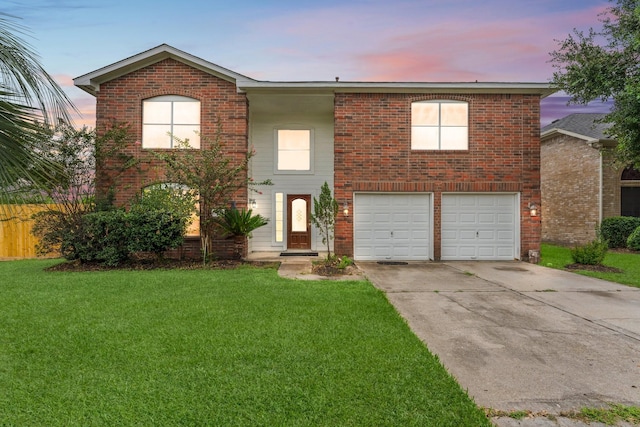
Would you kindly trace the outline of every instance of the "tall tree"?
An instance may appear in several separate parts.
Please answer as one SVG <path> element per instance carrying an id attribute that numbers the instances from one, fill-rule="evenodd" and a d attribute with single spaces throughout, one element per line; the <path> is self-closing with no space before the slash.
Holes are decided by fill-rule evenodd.
<path id="1" fill-rule="evenodd" d="M 73 105 L 59 86 L 40 64 L 37 56 L 29 44 L 19 36 L 26 33 L 25 28 L 18 24 L 15 17 L 0 13 L 0 154 L 0 204 L 20 199 L 19 190 L 25 183 L 31 185 L 45 185 L 56 173 L 56 164 L 39 155 L 37 147 L 42 137 L 41 132 L 43 122 L 46 126 L 54 125 L 59 121 L 70 122 L 69 109 L 74 109 Z"/>
<path id="2" fill-rule="evenodd" d="M 603 120 L 611 124 L 609 134 L 618 140 L 618 152 L 620 160 L 627 164 L 634 164 L 640 168 L 640 2 L 636 0 L 610 0 L 613 4 L 598 16 L 602 26 L 598 30 L 591 28 L 586 34 L 576 29 L 564 40 L 558 42 L 559 48 L 551 53 L 552 63 L 556 70 L 553 75 L 552 84 L 569 94 L 571 103 L 584 104 L 594 100 L 613 101 L 612 111 Z"/>

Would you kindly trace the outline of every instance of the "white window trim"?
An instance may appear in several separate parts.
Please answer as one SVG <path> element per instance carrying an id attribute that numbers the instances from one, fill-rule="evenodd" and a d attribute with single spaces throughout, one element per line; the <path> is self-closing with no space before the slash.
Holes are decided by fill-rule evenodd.
<path id="1" fill-rule="evenodd" d="M 314 173 L 315 133 L 314 128 L 302 126 L 297 126 L 282 126 L 274 128 L 273 136 L 274 156 L 273 170 L 274 174 L 289 175 L 313 175 Z M 278 170 L 278 157 L 279 153 L 278 146 L 278 132 L 282 130 L 308 130 L 310 133 L 310 166 L 309 170 Z"/>
<path id="2" fill-rule="evenodd" d="M 412 151 L 468 151 L 470 142 L 469 133 L 469 102 L 465 101 L 445 99 L 434 99 L 432 100 L 421 100 L 412 102 L 410 108 L 412 108 L 413 104 L 422 103 L 433 103 L 439 105 L 438 122 L 439 120 L 438 129 L 438 148 L 417 148 L 413 146 L 413 136 L 410 141 Z M 466 148 L 442 148 L 442 134 L 441 130 L 443 126 L 442 125 L 441 105 L 446 103 L 454 104 L 454 103 L 467 105 L 467 122 L 466 127 L 467 131 Z M 415 125 L 411 119 L 411 133 L 414 127 L 422 127 L 418 125 Z M 422 126 L 425 127 L 436 127 L 434 126 Z M 443 127 L 449 127 L 448 125 Z"/>
<path id="3" fill-rule="evenodd" d="M 174 147 L 175 140 L 172 136 L 170 140 L 170 147 L 159 147 L 145 146 L 144 128 L 146 124 L 144 121 L 144 106 L 145 102 L 170 102 L 171 104 L 172 117 L 170 123 L 167 124 L 171 127 L 171 132 L 173 135 L 173 128 L 175 124 L 173 118 L 174 104 L 181 102 L 197 102 L 201 106 L 201 101 L 195 98 L 178 95 L 163 95 L 144 99 L 142 101 L 142 148 L 145 149 L 161 150 L 166 149 L 187 148 L 185 147 Z M 200 109 L 200 117 L 198 117 L 198 123 L 188 124 L 198 128 L 198 134 L 201 129 L 201 117 L 202 113 Z M 197 147 L 188 147 L 192 149 L 200 149 L 201 145 L 201 141 L 199 139 Z M 148 124 L 153 126 L 153 123 Z"/>

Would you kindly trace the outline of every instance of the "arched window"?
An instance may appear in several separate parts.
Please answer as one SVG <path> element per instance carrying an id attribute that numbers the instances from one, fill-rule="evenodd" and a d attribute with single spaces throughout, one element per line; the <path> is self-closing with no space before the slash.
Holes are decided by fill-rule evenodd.
<path id="1" fill-rule="evenodd" d="M 143 112 L 142 148 L 168 149 L 175 148 L 200 148 L 200 102 L 196 99 L 180 96 L 169 95 L 151 98 L 144 100 L 142 108 Z M 187 141 L 189 146 L 181 145 L 178 141 Z"/>
<path id="2" fill-rule="evenodd" d="M 411 106 L 411 124 L 412 128 L 411 143 L 411 150 L 468 150 L 468 102 L 445 100 L 414 101 Z"/>
<path id="3" fill-rule="evenodd" d="M 625 181 L 626 180 L 640 180 L 640 170 L 633 168 L 635 167 L 629 166 L 623 170 L 621 177 L 621 180 Z"/>

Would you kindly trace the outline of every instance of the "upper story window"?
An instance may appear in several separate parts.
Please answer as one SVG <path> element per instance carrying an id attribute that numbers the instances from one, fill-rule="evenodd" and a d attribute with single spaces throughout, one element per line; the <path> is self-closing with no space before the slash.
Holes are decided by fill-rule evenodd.
<path id="1" fill-rule="evenodd" d="M 181 148 L 174 137 L 182 141 L 187 140 L 190 148 L 200 149 L 200 104 L 198 100 L 186 97 L 169 95 L 151 98 L 143 101 L 143 115 L 142 148 L 158 148 L 162 149 Z"/>
<path id="2" fill-rule="evenodd" d="M 276 170 L 279 172 L 312 172 L 312 147 L 313 143 L 312 138 L 312 131 L 309 129 L 278 129 L 276 133 Z"/>
<path id="3" fill-rule="evenodd" d="M 412 131 L 411 138 L 411 149 L 416 150 L 468 150 L 468 103 L 460 101 L 437 100 L 435 101 L 423 101 L 413 102 L 411 108 Z"/>

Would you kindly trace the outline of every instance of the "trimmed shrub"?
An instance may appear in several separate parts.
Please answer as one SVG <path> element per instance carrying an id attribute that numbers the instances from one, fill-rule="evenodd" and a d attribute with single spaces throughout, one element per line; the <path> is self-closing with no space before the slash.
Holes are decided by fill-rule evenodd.
<path id="1" fill-rule="evenodd" d="M 630 235 L 627 240 L 627 246 L 628 248 L 633 250 L 640 251 L 640 226 L 638 226 Z"/>
<path id="2" fill-rule="evenodd" d="M 178 247 L 184 242 L 184 232 L 186 225 L 186 218 L 166 210 L 143 211 L 138 209 L 130 213 L 122 210 L 102 211 L 83 215 L 80 227 L 64 236 L 61 242 L 62 252 L 67 259 L 72 260 L 78 259 L 82 262 L 96 262 L 109 266 L 116 266 L 129 259 L 131 252 L 154 252 L 159 258 L 164 251 Z"/>
<path id="3" fill-rule="evenodd" d="M 161 258 L 163 253 L 169 249 L 173 249 L 178 247 L 184 243 L 184 238 L 188 217 L 175 214 L 167 210 L 160 210 L 144 211 L 137 209 L 129 212 L 126 217 L 129 228 L 128 245 L 129 252 L 154 252 L 158 258 Z"/>
<path id="4" fill-rule="evenodd" d="M 602 263 L 607 252 L 608 248 L 607 242 L 597 238 L 596 240 L 581 246 L 576 247 L 570 251 L 574 263 L 586 265 L 598 265 Z"/>
<path id="5" fill-rule="evenodd" d="M 69 236 L 69 240 L 62 243 L 69 248 L 66 253 L 73 253 L 73 259 L 78 259 L 82 262 L 98 262 L 110 266 L 115 266 L 128 259 L 130 251 L 128 246 L 129 234 L 129 228 L 127 224 L 127 213 L 122 210 L 114 210 L 91 213 L 84 215 L 82 219 L 82 230 L 78 233 Z"/>
<path id="6" fill-rule="evenodd" d="M 602 238 L 607 241 L 610 248 L 623 248 L 627 246 L 627 241 L 632 232 L 638 227 L 640 226 L 640 217 L 618 216 L 620 217 L 611 217 L 603 219 L 603 220 L 600 226 L 600 234 Z"/>

